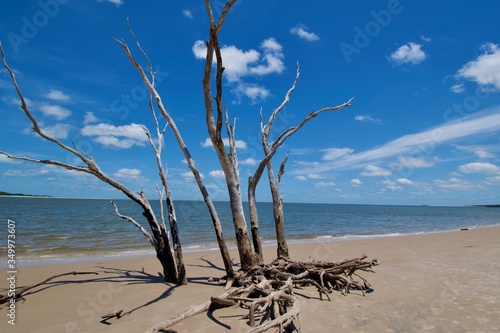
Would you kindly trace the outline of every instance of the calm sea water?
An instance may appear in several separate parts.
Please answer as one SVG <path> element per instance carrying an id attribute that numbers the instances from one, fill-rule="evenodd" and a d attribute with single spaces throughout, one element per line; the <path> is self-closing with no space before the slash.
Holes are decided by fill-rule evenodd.
<path id="1" fill-rule="evenodd" d="M 152 248 L 144 236 L 130 223 L 117 217 L 109 200 L 42 198 L 26 198 L 0 197 L 0 219 L 2 226 L 0 230 L 0 245 L 6 257 L 7 223 L 9 219 L 16 222 L 16 253 L 19 265 L 49 260 L 65 260 L 93 256 L 111 256 L 153 252 Z M 394 236 L 408 234 L 441 232 L 460 229 L 500 225 L 500 208 L 476 207 L 389 206 L 365 205 L 310 204 L 285 203 L 285 224 L 287 237 L 289 242 L 335 241 L 356 238 Z M 209 214 L 203 202 L 175 201 L 182 245 L 185 251 L 204 250 L 216 248 L 215 236 Z M 260 231 L 265 244 L 274 245 L 274 229 L 271 203 L 259 203 Z M 225 236 L 229 246 L 234 246 L 234 230 L 232 225 L 229 204 L 224 202 L 216 202 L 216 207 L 222 223 Z M 132 216 L 149 230 L 136 204 L 128 200 L 115 200 L 121 213 Z M 159 213 L 159 206 L 155 205 L 155 210 Z M 2 260 L 0 265 L 5 264 L 6 260 Z"/>

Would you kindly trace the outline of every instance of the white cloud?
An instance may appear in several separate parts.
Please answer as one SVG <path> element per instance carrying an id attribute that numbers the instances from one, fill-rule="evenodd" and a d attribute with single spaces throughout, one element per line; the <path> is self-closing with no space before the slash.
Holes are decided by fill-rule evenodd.
<path id="1" fill-rule="evenodd" d="M 84 118 L 84 123 L 85 125 L 97 122 L 99 121 L 99 118 L 96 117 L 93 113 L 94 112 L 87 111 Z"/>
<path id="2" fill-rule="evenodd" d="M 386 177 L 391 175 L 390 171 L 374 165 L 367 165 L 364 169 L 364 171 L 360 174 L 361 176 L 370 177 Z"/>
<path id="3" fill-rule="evenodd" d="M 310 42 L 314 41 L 318 41 L 320 39 L 319 36 L 314 33 L 310 32 L 308 32 L 306 27 L 300 26 L 296 26 L 292 28 L 291 27 L 290 33 L 298 36 L 302 39 L 303 39 Z"/>
<path id="4" fill-rule="evenodd" d="M 324 179 L 325 177 L 318 174 L 312 173 L 309 174 L 308 173 L 306 177 L 309 179 Z"/>
<path id="5" fill-rule="evenodd" d="M 351 179 L 350 182 L 351 186 L 354 187 L 358 187 L 363 185 L 363 182 L 359 179 Z"/>
<path id="6" fill-rule="evenodd" d="M 403 156 L 399 156 L 398 158 L 398 162 L 389 164 L 392 169 L 402 170 L 400 169 L 410 169 L 427 168 L 431 167 L 435 165 L 435 161 L 430 161 L 424 158 L 420 157 Z"/>
<path id="7" fill-rule="evenodd" d="M 402 185 L 406 185 L 413 186 L 414 184 L 414 182 L 406 178 L 400 178 L 398 179 L 397 179 L 396 183 Z"/>
<path id="8" fill-rule="evenodd" d="M 306 181 L 307 179 L 307 177 L 303 176 L 297 176 L 293 178 L 300 181 Z"/>
<path id="9" fill-rule="evenodd" d="M 98 0 L 98 2 L 108 2 L 117 6 L 117 7 L 125 3 L 124 2 L 123 0 Z"/>
<path id="10" fill-rule="evenodd" d="M 488 147 L 472 145 L 471 146 L 457 145 L 455 147 L 460 150 L 465 151 L 467 151 L 475 154 L 478 158 L 485 159 L 490 159 L 496 157 L 491 153 L 487 151 Z"/>
<path id="11" fill-rule="evenodd" d="M 223 170 L 213 170 L 209 172 L 209 175 L 214 178 L 219 179 L 225 179 L 225 176 Z"/>
<path id="12" fill-rule="evenodd" d="M 224 65 L 226 78 L 231 82 L 235 82 L 240 81 L 242 77 L 251 75 L 260 76 L 276 73 L 282 73 L 285 68 L 283 61 L 284 56 L 282 52 L 282 46 L 272 37 L 262 41 L 261 47 L 263 50 L 263 55 L 257 51 L 253 49 L 246 51 L 241 50 L 234 46 L 225 46 L 221 47 L 221 53 Z M 207 50 L 205 42 L 201 40 L 196 40 L 192 48 L 192 51 L 197 59 L 205 59 Z"/>
<path id="13" fill-rule="evenodd" d="M 382 183 L 385 187 L 385 189 L 391 190 L 393 191 L 400 190 L 404 189 L 401 186 L 394 182 L 389 180 L 385 180 L 380 182 L 381 185 Z"/>
<path id="14" fill-rule="evenodd" d="M 359 115 L 355 117 L 356 122 L 357 121 L 366 122 L 370 122 L 378 124 L 382 123 L 382 120 L 380 119 L 376 119 L 372 117 L 369 115 Z"/>
<path id="15" fill-rule="evenodd" d="M 411 42 L 400 47 L 390 55 L 389 60 L 397 65 L 401 65 L 405 64 L 416 65 L 424 61 L 427 57 L 426 53 L 421 49 L 423 45 Z"/>
<path id="16" fill-rule="evenodd" d="M 62 91 L 54 89 L 51 89 L 49 93 L 45 96 L 49 99 L 62 102 L 65 102 L 70 100 L 70 97 L 62 92 Z"/>
<path id="17" fill-rule="evenodd" d="M 237 97 L 236 103 L 241 103 L 241 95 L 245 96 L 251 100 L 252 104 L 255 104 L 267 98 L 271 95 L 270 91 L 266 88 L 257 84 L 240 81 L 232 91 Z"/>
<path id="18" fill-rule="evenodd" d="M 474 60 L 467 63 L 457 72 L 457 77 L 467 79 L 476 83 L 486 88 L 493 88 L 500 91 L 500 49 L 499 45 L 491 43 L 486 43 L 481 47 L 484 53 Z"/>
<path id="19" fill-rule="evenodd" d="M 450 90 L 451 91 L 455 93 L 461 93 L 465 91 L 464 84 L 462 83 L 458 84 L 456 84 L 451 87 Z"/>
<path id="20" fill-rule="evenodd" d="M 447 122 L 433 128 L 417 133 L 404 135 L 394 140 L 375 148 L 359 153 L 347 155 L 330 162 L 320 163 L 316 165 L 309 163 L 310 172 L 314 172 L 319 173 L 341 168 L 350 169 L 363 166 L 370 162 L 407 155 L 424 154 L 434 151 L 437 146 L 473 136 L 482 135 L 500 131 L 500 106 L 484 111 L 477 112 L 470 116 L 464 117 L 456 121 Z M 290 171 L 289 174 L 295 175 L 303 173 L 303 169 Z M 418 160 L 413 160 L 416 164 L 418 167 Z"/>
<path id="21" fill-rule="evenodd" d="M 194 180 L 194 177 L 192 172 L 191 171 L 187 171 L 182 173 L 181 172 L 181 177 L 182 177 L 186 180 Z M 204 174 L 200 173 L 200 176 L 202 179 L 205 178 Z"/>
<path id="22" fill-rule="evenodd" d="M 187 10 L 183 9 L 182 12 L 184 16 L 185 17 L 191 19 L 193 19 L 193 15 L 191 11 L 189 10 Z"/>
<path id="23" fill-rule="evenodd" d="M 334 182 L 318 182 L 314 184 L 315 189 L 316 188 L 319 188 L 332 187 L 336 185 Z"/>
<path id="24" fill-rule="evenodd" d="M 426 37 L 422 35 L 419 37 L 425 42 L 430 42 L 431 40 L 431 38 Z"/>
<path id="25" fill-rule="evenodd" d="M 354 152 L 354 150 L 350 148 L 328 148 L 326 149 L 321 149 L 320 151 L 324 153 L 322 157 L 322 160 L 327 161 L 333 161 L 345 156 L 350 155 Z"/>
<path id="26" fill-rule="evenodd" d="M 141 171 L 137 169 L 133 169 L 123 168 L 119 170 L 113 175 L 117 178 L 121 178 L 131 180 L 137 180 L 141 178 Z"/>
<path id="27" fill-rule="evenodd" d="M 0 154 L 0 163 L 13 164 L 18 164 L 22 163 L 18 160 L 13 159 L 9 158 L 6 156 L 2 154 Z"/>
<path id="28" fill-rule="evenodd" d="M 54 138 L 59 139 L 67 139 L 69 131 L 71 130 L 72 126 L 68 124 L 54 124 L 56 125 L 46 126 L 41 125 L 40 128 L 43 133 Z"/>
<path id="29" fill-rule="evenodd" d="M 495 174 L 500 173 L 500 168 L 494 164 L 488 163 L 475 162 L 473 163 L 469 163 L 459 166 L 459 170 L 464 173 L 469 173 L 488 174 Z"/>
<path id="30" fill-rule="evenodd" d="M 70 116 L 71 115 L 71 111 L 63 107 L 57 105 L 53 105 L 45 104 L 40 106 L 40 109 L 44 115 L 44 116 L 48 116 L 56 118 L 57 120 L 61 120 L 66 118 Z"/>
<path id="31" fill-rule="evenodd" d="M 95 137 L 95 141 L 105 146 L 122 149 L 130 148 L 135 145 L 144 146 L 147 141 L 147 138 L 143 130 L 140 125 L 133 123 L 129 125 L 118 126 L 102 123 L 94 125 L 86 125 L 81 131 L 82 135 Z"/>
<path id="32" fill-rule="evenodd" d="M 248 159 L 240 160 L 239 163 L 241 165 L 247 165 L 254 166 L 258 164 L 260 162 L 258 161 L 253 158 L 246 158 Z"/>
<path id="33" fill-rule="evenodd" d="M 237 149 L 247 149 L 247 145 L 245 141 L 239 140 L 235 140 L 235 145 Z M 201 146 L 205 148 L 209 147 L 213 147 L 212 143 L 210 139 L 211 138 L 206 138 L 204 142 L 201 142 Z M 227 138 L 223 138 L 223 140 L 224 146 L 229 147 L 229 139 Z"/>
<path id="34" fill-rule="evenodd" d="M 475 184 L 467 180 L 462 179 L 460 178 L 454 177 L 447 180 L 434 180 L 434 184 L 439 188 L 446 190 L 467 190 L 480 188 L 481 186 Z"/>

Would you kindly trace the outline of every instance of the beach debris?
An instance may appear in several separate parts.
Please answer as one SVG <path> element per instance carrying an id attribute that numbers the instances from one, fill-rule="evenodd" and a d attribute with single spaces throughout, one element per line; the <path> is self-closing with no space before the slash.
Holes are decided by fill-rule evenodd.
<path id="1" fill-rule="evenodd" d="M 167 328 L 189 317 L 205 312 L 230 307 L 241 307 L 249 311 L 241 318 L 247 320 L 248 328 L 247 333 L 255 333 L 264 332 L 272 328 L 277 328 L 279 333 L 294 331 L 300 331 L 300 306 L 293 289 L 308 287 L 315 287 L 318 292 L 320 300 L 331 300 L 330 294 L 334 291 L 340 291 L 344 296 L 355 290 L 359 291 L 364 295 L 372 290 L 368 281 L 356 273 L 359 271 L 374 272 L 370 269 L 380 263 L 376 258 L 371 261 L 364 260 L 368 257 L 363 255 L 358 257 L 336 262 L 313 261 L 299 262 L 281 258 L 265 265 L 257 265 L 246 271 L 238 271 L 232 281 L 233 288 L 224 293 L 213 297 L 208 301 L 189 309 L 150 328 L 146 333 L 164 332 Z"/>
<path id="2" fill-rule="evenodd" d="M 13 299 L 17 300 L 24 299 L 26 292 L 43 285 L 57 278 L 70 275 L 86 275 L 91 274 L 98 275 L 98 272 L 82 272 L 74 271 L 70 272 L 54 275 L 38 283 L 35 283 L 27 286 L 16 288 L 15 292 L 13 297 L 12 292 L 8 291 L 2 292 L 0 295 L 0 304 L 6 303 Z"/>
<path id="3" fill-rule="evenodd" d="M 106 321 L 108 320 L 117 317 L 115 318 L 120 319 L 123 312 L 123 310 L 119 310 L 114 312 L 106 314 L 100 317 L 104 320 L 102 321 Z"/>

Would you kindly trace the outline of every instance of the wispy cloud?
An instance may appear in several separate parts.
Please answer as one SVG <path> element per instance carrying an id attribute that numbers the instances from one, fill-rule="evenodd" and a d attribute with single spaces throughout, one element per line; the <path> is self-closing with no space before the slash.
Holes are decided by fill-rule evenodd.
<path id="1" fill-rule="evenodd" d="M 500 107 L 496 107 L 488 110 L 478 112 L 473 115 L 454 121 L 448 122 L 430 129 L 417 133 L 405 135 L 378 147 L 359 153 L 346 154 L 332 161 L 328 161 L 321 163 L 310 163 L 308 172 L 320 173 L 337 169 L 347 169 L 363 167 L 370 164 L 392 158 L 409 158 L 406 156 L 411 156 L 424 154 L 429 151 L 433 151 L 437 146 L 454 142 L 461 139 L 500 131 Z M 303 170 L 292 170 L 289 174 L 303 174 Z M 416 166 L 424 160 L 408 160 Z"/>
<path id="2" fill-rule="evenodd" d="M 296 35 L 302 39 L 310 42 L 314 41 L 318 41 L 320 39 L 319 36 L 312 32 L 307 31 L 307 27 L 300 25 L 294 26 L 296 27 L 291 28 L 290 33 Z"/>
<path id="3" fill-rule="evenodd" d="M 124 1 L 122 0 L 96 0 L 99 2 L 108 2 L 117 6 L 118 8 L 119 6 L 124 4 Z"/>
<path id="4" fill-rule="evenodd" d="M 500 49 L 499 45 L 491 43 L 487 43 L 482 46 L 483 54 L 478 57 L 474 60 L 467 63 L 457 72 L 457 77 L 473 81 L 486 88 L 492 88 L 496 90 L 500 90 Z"/>
<path id="5" fill-rule="evenodd" d="M 459 83 L 461 84 L 456 84 L 451 87 L 450 90 L 452 92 L 457 93 L 461 93 L 465 91 L 465 88 L 463 83 Z"/>
<path id="6" fill-rule="evenodd" d="M 236 148 L 241 149 L 247 149 L 247 145 L 245 141 L 239 140 L 235 140 L 235 144 Z M 201 142 L 201 146 L 205 148 L 209 147 L 213 147 L 212 143 L 210 139 L 211 138 L 206 138 L 205 141 Z M 229 139 L 225 138 L 223 138 L 223 142 L 226 147 L 229 147 Z"/>
<path id="7" fill-rule="evenodd" d="M 416 65 L 422 62 L 427 58 L 427 54 L 421 49 L 423 45 L 411 42 L 400 47 L 389 56 L 389 61 L 399 66 L 405 64 Z"/>
<path id="8" fill-rule="evenodd" d="M 359 115 L 355 116 L 355 118 L 356 121 L 365 122 L 369 123 L 369 122 L 377 124 L 381 124 L 382 122 L 382 120 L 380 119 L 374 118 L 369 115 Z"/>
<path id="9" fill-rule="evenodd" d="M 125 179 L 130 180 L 140 180 L 141 178 L 141 171 L 138 169 L 131 168 L 133 169 L 131 169 L 127 168 L 124 168 L 120 169 L 113 175 L 117 178 Z"/>
<path id="10" fill-rule="evenodd" d="M 182 12 L 184 17 L 191 19 L 193 19 L 194 18 L 192 12 L 189 10 L 183 9 Z"/>
<path id="11" fill-rule="evenodd" d="M 367 165 L 364 169 L 360 174 L 361 176 L 370 177 L 387 177 L 391 175 L 390 171 L 378 166 L 372 165 Z"/>

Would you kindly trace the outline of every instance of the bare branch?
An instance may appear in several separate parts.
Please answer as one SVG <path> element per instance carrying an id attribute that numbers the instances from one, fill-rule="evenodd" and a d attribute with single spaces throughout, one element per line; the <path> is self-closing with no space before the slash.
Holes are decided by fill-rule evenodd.
<path id="1" fill-rule="evenodd" d="M 128 221 L 138 228 L 144 236 L 148 239 L 151 244 L 157 251 L 159 247 L 158 244 L 154 238 L 150 235 L 148 231 L 143 228 L 140 224 L 131 217 L 123 215 L 119 212 L 118 208 L 115 203 L 112 200 L 111 203 L 114 206 L 116 215 L 119 217 Z"/>
<path id="2" fill-rule="evenodd" d="M 281 163 L 277 178 L 279 184 L 281 180 L 281 178 L 285 172 L 285 165 L 287 161 L 289 156 L 289 152 L 287 152 L 286 155 Z"/>

